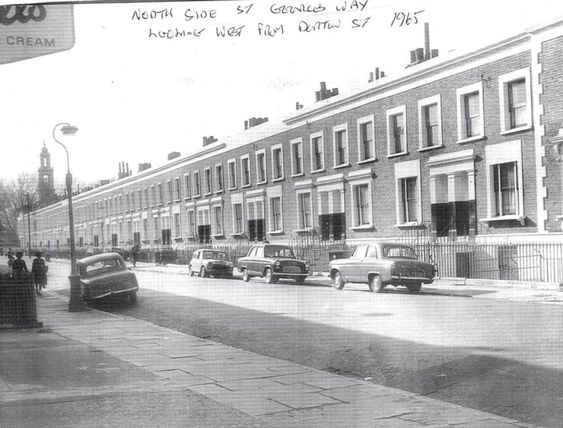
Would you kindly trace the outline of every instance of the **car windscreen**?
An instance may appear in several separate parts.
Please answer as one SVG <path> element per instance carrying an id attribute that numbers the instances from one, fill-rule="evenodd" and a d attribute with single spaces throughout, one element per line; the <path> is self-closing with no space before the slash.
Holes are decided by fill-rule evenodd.
<path id="1" fill-rule="evenodd" d="M 265 257 L 276 257 L 291 258 L 295 258 L 295 257 L 291 248 L 290 247 L 278 246 L 269 246 L 265 248 Z"/>
<path id="2" fill-rule="evenodd" d="M 210 251 L 205 251 L 203 254 L 203 258 L 205 259 L 224 260 L 228 260 L 228 258 L 226 254 L 222 252 Z"/>
<path id="3" fill-rule="evenodd" d="M 111 270 L 117 269 L 122 267 L 122 262 L 118 259 L 111 259 L 95 262 L 85 266 L 85 271 L 87 276 L 91 276 L 94 275 Z"/>
<path id="4" fill-rule="evenodd" d="M 383 248 L 383 256 L 387 258 L 397 258 L 416 259 L 417 257 L 413 249 L 409 247 L 399 246 L 387 246 Z"/>

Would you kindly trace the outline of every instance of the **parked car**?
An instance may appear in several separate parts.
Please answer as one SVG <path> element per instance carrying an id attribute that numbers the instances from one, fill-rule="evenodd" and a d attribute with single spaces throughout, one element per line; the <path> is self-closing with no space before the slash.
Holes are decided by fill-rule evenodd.
<path id="1" fill-rule="evenodd" d="M 139 288 L 135 274 L 126 266 L 122 257 L 117 253 L 105 253 L 91 256 L 78 260 L 77 265 L 81 283 L 82 297 L 87 302 L 96 300 L 113 295 L 125 295 L 130 299 L 132 303 L 136 303 L 136 294 Z"/>
<path id="2" fill-rule="evenodd" d="M 273 244 L 259 244 L 253 246 L 245 257 L 240 258 L 237 263 L 238 270 L 242 273 L 244 281 L 249 281 L 251 277 L 264 277 L 267 283 L 277 283 L 281 277 L 295 280 L 299 284 L 303 284 L 309 273 L 309 262 L 296 259 L 291 247 L 285 245 Z"/>
<path id="3" fill-rule="evenodd" d="M 330 274 L 335 288 L 342 289 L 347 282 L 367 283 L 372 292 L 382 292 L 387 285 L 407 287 L 412 292 L 420 292 L 422 284 L 431 284 L 436 273 L 434 265 L 417 259 L 416 253 L 410 245 L 396 243 L 359 244 L 350 258 L 332 260 L 329 264 Z"/>
<path id="4" fill-rule="evenodd" d="M 210 249 L 201 249 L 194 252 L 188 267 L 189 276 L 193 276 L 195 274 L 199 274 L 200 277 L 207 277 L 211 276 L 216 277 L 223 277 L 232 278 L 234 265 L 229 259 L 229 257 L 226 252 Z"/>

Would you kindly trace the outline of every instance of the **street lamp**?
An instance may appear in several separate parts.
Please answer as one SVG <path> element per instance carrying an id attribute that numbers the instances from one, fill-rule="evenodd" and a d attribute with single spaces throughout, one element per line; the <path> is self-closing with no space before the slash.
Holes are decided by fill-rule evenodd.
<path id="1" fill-rule="evenodd" d="M 72 200 L 72 175 L 70 172 L 68 151 L 65 145 L 60 142 L 56 137 L 56 132 L 58 128 L 63 135 L 74 135 L 78 130 L 78 128 L 67 123 L 58 123 L 53 130 L 53 140 L 64 148 L 66 155 L 67 163 L 66 186 L 68 201 L 69 227 L 70 241 L 71 275 L 69 276 L 70 286 L 70 292 L 69 311 L 72 312 L 82 311 L 86 309 L 84 302 L 81 295 L 80 277 L 77 272 L 76 255 L 75 247 L 74 226 Z"/>

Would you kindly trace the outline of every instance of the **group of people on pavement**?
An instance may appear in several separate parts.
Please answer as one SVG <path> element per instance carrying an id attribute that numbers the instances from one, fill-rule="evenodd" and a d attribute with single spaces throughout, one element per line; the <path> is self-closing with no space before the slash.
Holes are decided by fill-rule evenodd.
<path id="1" fill-rule="evenodd" d="M 48 266 L 46 265 L 41 252 L 35 252 L 36 257 L 32 263 L 31 271 L 37 295 L 41 295 L 41 289 L 45 288 L 47 284 L 47 278 Z M 8 264 L 12 271 L 12 277 L 16 278 L 20 278 L 23 276 L 23 272 L 29 272 L 26 262 L 23 259 L 23 252 L 16 250 L 15 257 L 10 247 L 7 252 Z"/>

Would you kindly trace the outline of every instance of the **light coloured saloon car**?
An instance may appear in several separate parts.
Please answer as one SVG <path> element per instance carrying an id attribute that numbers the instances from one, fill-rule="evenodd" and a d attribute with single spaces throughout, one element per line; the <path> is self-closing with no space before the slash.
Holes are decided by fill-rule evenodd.
<path id="1" fill-rule="evenodd" d="M 372 292 L 382 292 L 387 285 L 407 287 L 410 292 L 420 292 L 422 284 L 432 283 L 436 272 L 434 265 L 417 259 L 415 250 L 410 245 L 395 243 L 372 243 L 358 245 L 350 258 L 332 260 L 329 265 L 330 273 L 334 287 L 341 290 L 347 282 L 358 283 L 366 283 Z"/>

